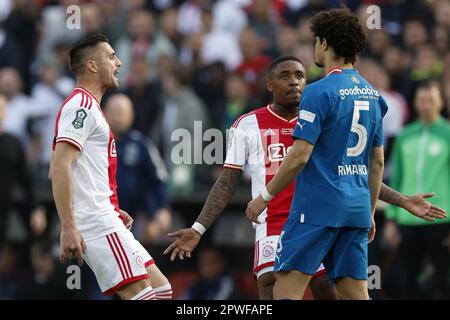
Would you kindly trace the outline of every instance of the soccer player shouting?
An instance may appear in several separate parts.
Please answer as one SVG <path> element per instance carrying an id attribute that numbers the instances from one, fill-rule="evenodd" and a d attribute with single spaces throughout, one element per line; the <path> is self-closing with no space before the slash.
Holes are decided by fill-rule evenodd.
<path id="1" fill-rule="evenodd" d="M 131 217 L 119 207 L 116 189 L 116 173 L 117 161 L 114 137 L 98 103 L 107 89 L 113 89 L 118 87 L 117 77 L 121 63 L 105 36 L 100 34 L 88 35 L 70 49 L 70 67 L 77 80 L 76 87 L 64 102 L 56 118 L 55 134 L 51 167 L 49 175 L 52 181 L 53 194 L 61 225 L 60 245 L 61 249 L 60 258 L 62 262 L 76 256 L 79 265 L 85 260 L 94 273 L 104 295 L 116 293 L 123 299 L 147 300 L 154 299 L 170 299 L 172 293 L 170 285 L 167 279 L 156 266 L 152 258 L 129 230 L 133 221 Z"/>

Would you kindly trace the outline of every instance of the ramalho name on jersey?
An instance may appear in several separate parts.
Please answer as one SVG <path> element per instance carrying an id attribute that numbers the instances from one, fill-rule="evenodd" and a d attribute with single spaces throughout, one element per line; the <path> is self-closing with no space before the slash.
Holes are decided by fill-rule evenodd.
<path id="1" fill-rule="evenodd" d="M 387 105 L 377 90 L 373 87 L 354 69 L 335 69 L 324 78 L 307 86 L 303 92 L 299 110 L 298 121 L 295 127 L 293 137 L 297 139 L 302 139 L 314 145 L 312 154 L 308 162 L 296 179 L 296 187 L 291 210 L 291 217 L 305 223 L 335 227 L 346 226 L 350 227 L 367 228 L 371 227 L 371 205 L 368 181 L 370 152 L 372 147 L 383 146 L 382 119 L 387 110 Z"/>

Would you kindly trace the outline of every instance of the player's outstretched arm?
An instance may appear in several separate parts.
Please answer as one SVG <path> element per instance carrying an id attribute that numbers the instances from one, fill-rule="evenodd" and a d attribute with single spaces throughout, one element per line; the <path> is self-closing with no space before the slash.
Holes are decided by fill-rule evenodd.
<path id="1" fill-rule="evenodd" d="M 241 170 L 237 170 L 225 168 L 222 174 L 212 188 L 201 212 L 196 220 L 195 227 L 182 229 L 168 235 L 171 237 L 176 237 L 176 239 L 164 252 L 165 255 L 171 252 L 171 262 L 178 256 L 180 260 L 183 260 L 185 255 L 190 258 L 191 257 L 191 253 L 199 243 L 202 233 L 208 229 L 219 216 L 231 199 L 239 182 L 242 172 Z"/>
<path id="2" fill-rule="evenodd" d="M 411 196 L 407 196 L 388 186 L 383 184 L 380 192 L 379 199 L 388 203 L 402 208 L 406 210 L 412 214 L 420 218 L 430 222 L 436 219 L 442 219 L 447 217 L 446 212 L 442 209 L 438 207 L 433 205 L 425 199 L 434 196 L 434 193 L 428 193 L 424 194 L 422 193 Z"/>
<path id="3" fill-rule="evenodd" d="M 51 167 L 52 186 L 54 199 L 61 224 L 60 247 L 60 259 L 61 263 L 74 257 L 76 257 L 80 266 L 82 266 L 83 258 L 86 248 L 84 241 L 76 225 L 72 204 L 72 172 L 71 167 L 74 160 L 79 153 L 77 149 L 66 143 L 57 143 Z"/>
<path id="4" fill-rule="evenodd" d="M 258 217 L 267 206 L 267 202 L 277 194 L 288 186 L 304 167 L 308 161 L 313 151 L 314 145 L 302 139 L 296 139 L 292 148 L 284 159 L 276 174 L 267 185 L 265 190 L 256 198 L 249 202 L 246 211 L 247 217 L 253 222 L 258 223 Z"/>
<path id="5" fill-rule="evenodd" d="M 372 220 L 372 226 L 369 232 L 369 243 L 372 242 L 375 236 L 376 229 L 374 217 L 376 202 L 379 196 L 380 191 L 382 183 L 382 179 L 384 167 L 384 149 L 382 145 L 378 147 L 372 147 L 370 155 L 370 166 L 368 178 L 368 183 L 370 191 L 371 200 Z"/>

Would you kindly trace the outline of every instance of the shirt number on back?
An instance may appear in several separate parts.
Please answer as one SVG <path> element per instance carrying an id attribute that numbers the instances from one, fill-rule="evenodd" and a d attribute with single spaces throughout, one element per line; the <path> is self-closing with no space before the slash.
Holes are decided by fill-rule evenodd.
<path id="1" fill-rule="evenodd" d="M 364 150 L 367 143 L 367 130 L 363 125 L 358 123 L 360 118 L 360 111 L 369 111 L 369 101 L 354 101 L 354 109 L 353 114 L 351 132 L 357 133 L 358 139 L 356 145 L 347 149 L 347 156 L 351 157 L 355 157 L 360 155 Z"/>

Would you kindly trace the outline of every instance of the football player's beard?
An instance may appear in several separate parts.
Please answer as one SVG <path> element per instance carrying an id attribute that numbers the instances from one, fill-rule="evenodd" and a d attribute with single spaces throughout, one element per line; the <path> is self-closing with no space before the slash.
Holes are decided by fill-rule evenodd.
<path id="1" fill-rule="evenodd" d="M 104 88 L 107 89 L 114 89 L 118 88 L 118 84 L 113 75 L 102 74 L 101 79 L 101 83 L 102 83 Z"/>

